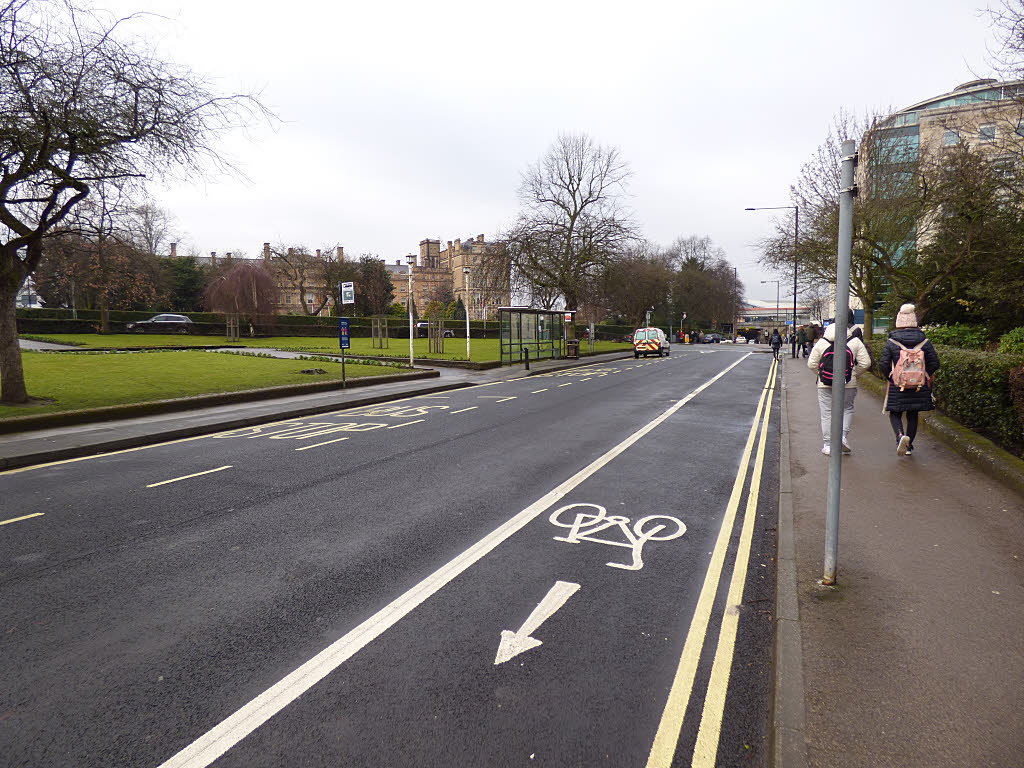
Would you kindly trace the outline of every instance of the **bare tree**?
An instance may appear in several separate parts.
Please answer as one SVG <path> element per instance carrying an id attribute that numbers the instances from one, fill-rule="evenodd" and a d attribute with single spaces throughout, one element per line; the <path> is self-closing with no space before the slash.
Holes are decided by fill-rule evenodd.
<path id="1" fill-rule="evenodd" d="M 794 249 L 792 213 L 777 219 L 775 234 L 761 241 L 761 263 L 783 275 L 793 274 L 794 261 L 805 281 L 834 284 L 836 280 L 836 250 L 838 238 L 841 144 L 846 139 L 857 140 L 860 156 L 858 171 L 859 192 L 854 212 L 850 288 L 865 310 L 865 332 L 870 336 L 874 323 L 874 308 L 886 289 L 886 284 L 900 264 L 916 258 L 917 243 L 928 223 L 926 216 L 927 190 L 917 149 L 907 142 L 904 134 L 890 128 L 888 117 L 874 117 L 858 120 L 847 114 L 841 114 L 835 119 L 833 131 L 801 170 L 798 182 L 791 190 L 791 200 L 800 207 L 801 223 L 799 248 Z"/>
<path id="2" fill-rule="evenodd" d="M 519 194 L 522 209 L 515 223 L 502 237 L 504 248 L 487 259 L 490 265 L 486 279 L 497 285 L 504 269 L 513 295 L 525 295 L 552 304 L 560 298 L 568 309 L 577 309 L 588 286 L 615 257 L 624 253 L 639 240 L 637 229 L 624 204 L 625 186 L 632 172 L 617 149 L 596 144 L 589 136 L 562 134 L 538 161 L 523 173 Z"/>
<path id="3" fill-rule="evenodd" d="M 601 279 L 601 294 L 604 306 L 613 313 L 624 315 L 637 325 L 641 325 L 648 310 L 664 306 L 669 296 L 672 274 L 667 258 L 655 252 L 652 246 L 645 243 L 608 265 Z"/>
<path id="4" fill-rule="evenodd" d="M 208 310 L 223 312 L 228 316 L 228 336 L 232 335 L 231 329 L 233 325 L 237 330 L 237 324 L 240 318 L 248 318 L 252 321 L 262 320 L 273 314 L 277 299 L 277 286 L 273 276 L 267 268 L 258 260 L 237 260 L 227 271 L 210 282 L 204 292 L 204 303 Z"/>
<path id="5" fill-rule="evenodd" d="M 132 18 L 120 19 L 81 8 L 74 1 L 0 0 L 0 173 L 0 402 L 16 403 L 28 401 L 18 344 L 14 306 L 17 292 L 42 259 L 44 238 L 102 183 L 141 188 L 147 179 L 183 169 L 201 176 L 213 168 L 231 168 L 214 144 L 226 131 L 249 123 L 256 115 L 270 116 L 255 96 L 248 94 L 221 94 L 199 76 L 162 58 L 145 40 L 130 34 Z"/>

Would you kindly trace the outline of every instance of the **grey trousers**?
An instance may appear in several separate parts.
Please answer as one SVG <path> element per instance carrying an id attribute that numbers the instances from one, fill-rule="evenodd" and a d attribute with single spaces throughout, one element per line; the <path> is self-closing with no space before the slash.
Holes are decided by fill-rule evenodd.
<path id="1" fill-rule="evenodd" d="M 817 389 L 823 439 L 826 444 L 830 441 L 831 422 L 832 388 L 817 387 Z M 850 431 L 854 410 L 854 401 L 858 390 L 854 388 L 845 388 L 844 392 L 845 396 L 843 418 L 843 425 L 842 438 L 846 441 Z"/>

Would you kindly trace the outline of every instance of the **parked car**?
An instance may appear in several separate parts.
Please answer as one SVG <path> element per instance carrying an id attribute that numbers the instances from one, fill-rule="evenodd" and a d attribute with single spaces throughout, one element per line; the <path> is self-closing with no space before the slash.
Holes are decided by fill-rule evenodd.
<path id="1" fill-rule="evenodd" d="M 707 333 L 704 338 L 704 343 L 721 343 L 722 339 L 722 336 L 716 333 Z"/>
<path id="2" fill-rule="evenodd" d="M 645 358 L 650 354 L 655 354 L 659 357 L 670 354 L 670 343 L 665 333 L 659 328 L 651 327 L 637 329 L 633 335 L 634 356 L 637 360 L 642 353 Z"/>
<path id="3" fill-rule="evenodd" d="M 426 338 L 428 334 L 428 323 L 424 321 L 416 322 L 416 327 L 417 337 Z M 445 329 L 442 334 L 446 338 L 455 338 L 455 332 L 451 329 Z"/>
<path id="4" fill-rule="evenodd" d="M 172 314 L 161 314 L 149 319 L 127 323 L 126 330 L 136 332 L 187 334 L 195 331 L 195 324 L 186 315 Z"/>

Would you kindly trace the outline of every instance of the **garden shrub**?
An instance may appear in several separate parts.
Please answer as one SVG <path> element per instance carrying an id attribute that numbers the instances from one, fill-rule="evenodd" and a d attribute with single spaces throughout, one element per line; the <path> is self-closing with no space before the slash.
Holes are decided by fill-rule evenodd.
<path id="1" fill-rule="evenodd" d="M 989 332 L 987 326 L 958 324 L 930 327 L 925 329 L 928 337 L 934 345 L 940 345 L 965 349 L 983 349 L 989 340 Z"/>
<path id="2" fill-rule="evenodd" d="M 1018 405 L 1022 398 L 1019 368 L 1024 368 L 1024 355 L 997 354 L 945 347 L 938 350 L 942 365 L 935 378 L 933 390 L 936 406 L 943 412 L 964 426 L 988 437 L 1016 455 L 1024 455 L 1024 412 Z"/>
<path id="3" fill-rule="evenodd" d="M 1000 337 L 998 351 L 1002 354 L 1010 354 L 1019 355 L 1024 354 L 1024 327 L 1019 327 L 1011 330 Z"/>

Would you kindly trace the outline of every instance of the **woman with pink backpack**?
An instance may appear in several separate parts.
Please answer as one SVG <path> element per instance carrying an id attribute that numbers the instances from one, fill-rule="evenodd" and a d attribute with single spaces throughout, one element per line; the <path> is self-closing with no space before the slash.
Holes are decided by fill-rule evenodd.
<path id="1" fill-rule="evenodd" d="M 897 455 L 911 455 L 913 451 L 913 442 L 917 432 L 919 412 L 933 410 L 931 383 L 934 375 L 940 366 L 939 356 L 923 331 L 917 327 L 916 307 L 912 304 L 904 304 L 900 308 L 896 321 L 896 329 L 890 333 L 879 360 L 879 369 L 887 377 L 888 385 L 883 410 L 889 412 L 891 426 L 897 438 Z M 903 417 L 906 413 L 906 427 L 904 431 Z"/>

